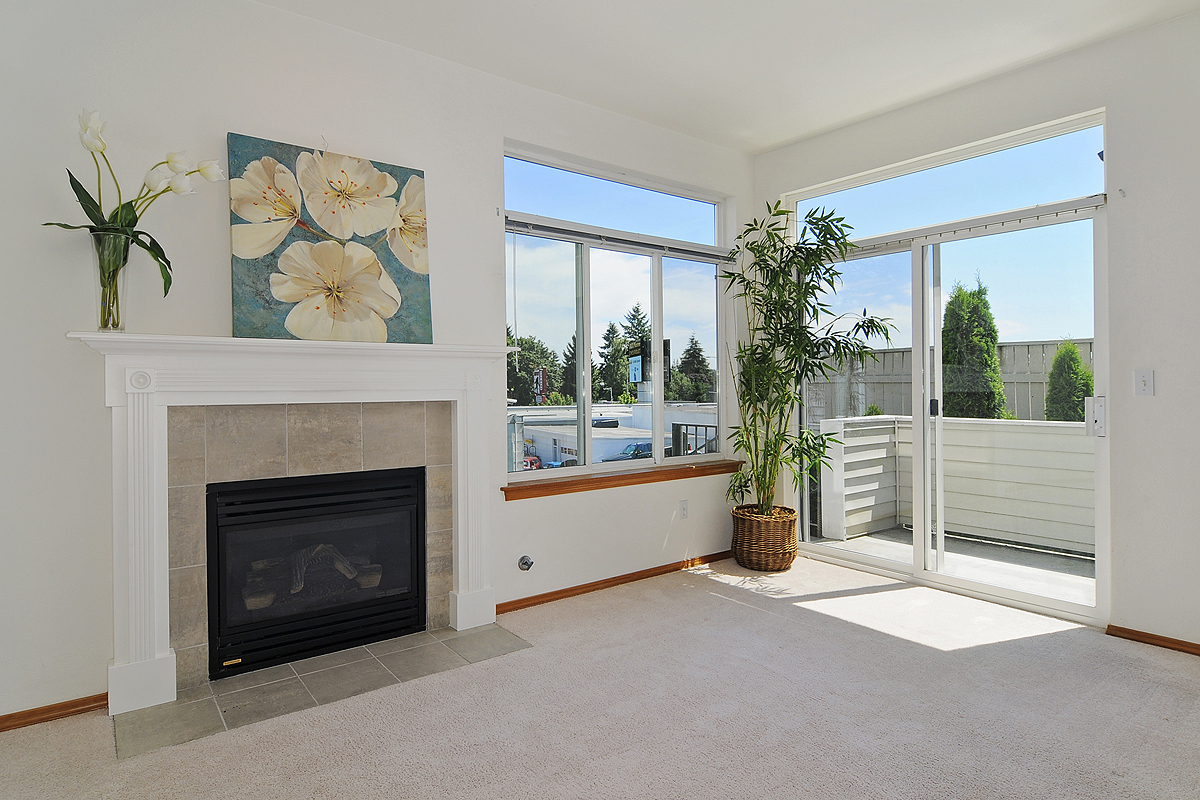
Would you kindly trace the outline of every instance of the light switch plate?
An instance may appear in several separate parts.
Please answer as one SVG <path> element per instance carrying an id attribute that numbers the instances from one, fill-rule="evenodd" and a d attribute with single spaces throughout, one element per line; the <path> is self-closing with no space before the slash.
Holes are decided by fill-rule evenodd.
<path id="1" fill-rule="evenodd" d="M 1134 392 L 1135 396 L 1154 396 L 1154 372 L 1150 369 L 1138 369 L 1134 371 Z"/>

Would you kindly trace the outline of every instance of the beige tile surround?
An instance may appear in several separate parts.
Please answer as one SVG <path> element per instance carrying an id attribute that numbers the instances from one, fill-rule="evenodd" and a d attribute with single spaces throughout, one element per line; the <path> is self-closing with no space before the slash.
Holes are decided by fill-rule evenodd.
<path id="1" fill-rule="evenodd" d="M 169 528 L 170 640 L 177 657 L 177 688 L 184 689 L 207 682 L 208 653 L 205 489 L 206 483 L 325 473 L 426 466 L 427 630 L 438 630 L 449 625 L 449 593 L 452 587 L 453 508 L 452 503 L 452 405 L 444 402 L 424 402 L 203 406 L 173 406 L 168 408 L 168 502 Z"/>

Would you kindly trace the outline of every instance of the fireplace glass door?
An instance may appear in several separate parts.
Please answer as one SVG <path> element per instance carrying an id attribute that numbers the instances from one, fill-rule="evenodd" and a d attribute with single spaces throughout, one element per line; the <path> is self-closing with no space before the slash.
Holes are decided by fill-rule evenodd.
<path id="1" fill-rule="evenodd" d="M 210 676 L 214 678 L 424 630 L 424 468 L 416 468 L 213 484 L 208 487 L 209 518 Z"/>

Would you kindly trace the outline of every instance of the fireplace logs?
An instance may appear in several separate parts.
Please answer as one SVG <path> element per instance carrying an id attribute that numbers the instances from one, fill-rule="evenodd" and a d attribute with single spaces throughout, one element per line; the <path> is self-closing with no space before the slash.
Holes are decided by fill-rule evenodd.
<path id="1" fill-rule="evenodd" d="M 342 591 L 349 591 L 355 588 L 376 588 L 381 580 L 383 569 L 382 565 L 369 563 L 369 559 L 359 556 L 346 559 L 334 545 L 324 543 L 307 547 L 293 552 L 289 558 L 269 558 L 251 562 L 251 570 L 246 572 L 242 595 L 247 610 L 257 610 L 271 605 L 286 587 L 289 594 L 297 594 L 304 590 L 307 573 L 312 570 L 320 586 L 325 587 L 332 583 L 335 592 L 338 582 L 335 577 L 334 570 L 343 576 Z"/>

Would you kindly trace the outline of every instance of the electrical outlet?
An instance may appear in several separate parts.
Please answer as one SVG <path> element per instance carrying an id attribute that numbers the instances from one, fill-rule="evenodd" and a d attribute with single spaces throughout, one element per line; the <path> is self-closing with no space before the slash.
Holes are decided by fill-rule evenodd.
<path id="1" fill-rule="evenodd" d="M 688 500 L 681 500 L 679 503 L 679 515 L 680 519 L 688 519 Z"/>

